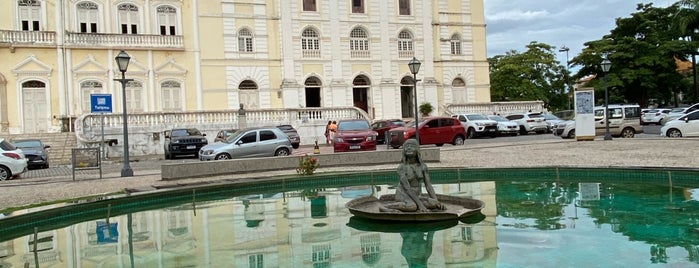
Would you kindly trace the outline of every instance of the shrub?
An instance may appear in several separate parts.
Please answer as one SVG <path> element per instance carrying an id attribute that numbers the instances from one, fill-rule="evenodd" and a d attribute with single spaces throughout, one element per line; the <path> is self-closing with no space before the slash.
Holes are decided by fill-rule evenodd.
<path id="1" fill-rule="evenodd" d="M 319 166 L 319 162 L 317 158 L 312 156 L 304 155 L 299 158 L 299 164 L 297 168 L 296 169 L 297 173 L 303 175 L 312 175 Z"/>

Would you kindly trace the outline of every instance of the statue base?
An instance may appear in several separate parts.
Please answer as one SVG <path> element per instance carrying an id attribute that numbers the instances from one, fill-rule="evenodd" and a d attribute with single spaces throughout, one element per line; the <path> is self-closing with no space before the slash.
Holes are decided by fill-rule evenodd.
<path id="1" fill-rule="evenodd" d="M 353 215 L 364 218 L 376 220 L 421 222 L 430 221 L 440 221 L 458 219 L 458 220 L 475 215 L 480 215 L 481 209 L 485 206 L 484 202 L 475 199 L 437 194 L 437 199 L 445 206 L 446 210 L 438 210 L 427 212 L 384 212 L 380 211 L 380 207 L 385 203 L 394 202 L 394 194 L 382 195 L 379 200 L 373 196 L 360 197 L 350 201 L 345 205 Z"/>

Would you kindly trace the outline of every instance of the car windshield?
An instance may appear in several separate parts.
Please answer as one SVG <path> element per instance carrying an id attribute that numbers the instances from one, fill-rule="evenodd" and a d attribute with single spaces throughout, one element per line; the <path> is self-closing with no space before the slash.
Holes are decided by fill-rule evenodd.
<path id="1" fill-rule="evenodd" d="M 395 125 L 404 126 L 405 126 L 405 122 L 401 120 L 394 120 L 392 121 L 389 122 Z"/>
<path id="2" fill-rule="evenodd" d="M 466 117 L 470 120 L 487 120 L 487 119 L 484 115 L 476 114 L 472 114 L 470 115 L 466 115 Z"/>
<path id="3" fill-rule="evenodd" d="M 38 147 L 42 147 L 40 141 L 36 140 L 21 140 L 19 141 L 15 141 L 11 142 L 17 147 L 24 148 Z"/>
<path id="4" fill-rule="evenodd" d="M 543 114 L 544 118 L 547 120 L 561 120 L 561 119 L 554 115 L 550 114 Z"/>
<path id="5" fill-rule="evenodd" d="M 176 130 L 172 130 L 171 137 L 188 136 L 200 136 L 201 134 L 198 130 L 194 129 L 174 129 Z"/>
<path id="6" fill-rule="evenodd" d="M 501 116 L 496 115 L 492 115 L 487 117 L 489 118 L 489 119 L 500 122 L 509 121 L 508 119 L 504 118 Z"/>
<path id="7" fill-rule="evenodd" d="M 542 114 L 538 113 L 532 113 L 527 115 L 531 118 L 545 118 Z"/>
<path id="8" fill-rule="evenodd" d="M 684 112 L 687 108 L 685 107 L 683 108 L 674 108 L 669 112 L 674 113 L 680 113 Z"/>
<path id="9" fill-rule="evenodd" d="M 226 138 L 223 142 L 227 143 L 231 143 L 237 139 L 238 139 L 238 137 L 243 135 L 246 131 L 244 130 L 238 130 L 226 137 Z"/>
<path id="10" fill-rule="evenodd" d="M 5 140 L 0 140 L 0 149 L 1 149 L 5 151 L 10 151 L 17 150 L 17 147 L 11 143 Z"/>
<path id="11" fill-rule="evenodd" d="M 338 125 L 338 131 L 342 131 L 363 130 L 370 129 L 370 127 L 367 121 L 340 121 Z"/>
<path id="12" fill-rule="evenodd" d="M 295 130 L 291 125 L 280 125 L 276 127 L 285 132 L 292 132 L 290 131 L 296 132 L 296 128 Z"/>

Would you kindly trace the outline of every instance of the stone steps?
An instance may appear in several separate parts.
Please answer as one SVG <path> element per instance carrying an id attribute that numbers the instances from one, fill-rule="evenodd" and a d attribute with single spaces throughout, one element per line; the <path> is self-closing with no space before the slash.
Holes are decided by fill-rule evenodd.
<path id="1" fill-rule="evenodd" d="M 37 138 L 41 140 L 46 144 L 52 147 L 48 150 L 51 166 L 62 165 L 70 165 L 72 156 L 71 150 L 77 147 L 77 139 L 74 132 L 63 132 L 59 133 L 44 133 L 22 134 L 12 134 L 4 137 L 11 139 Z"/>

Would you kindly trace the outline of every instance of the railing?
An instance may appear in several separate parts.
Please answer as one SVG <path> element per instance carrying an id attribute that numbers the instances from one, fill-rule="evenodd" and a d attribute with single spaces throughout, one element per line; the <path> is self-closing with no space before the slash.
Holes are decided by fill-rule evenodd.
<path id="1" fill-rule="evenodd" d="M 536 112 L 546 112 L 543 101 L 514 101 L 512 102 L 494 102 L 478 103 L 454 104 L 446 105 L 444 112 L 447 115 L 451 115 L 465 113 L 472 113 L 491 114 L 495 113 L 503 115 L 518 112 L 525 112 L 529 111 Z"/>
<path id="2" fill-rule="evenodd" d="M 352 118 L 362 118 L 371 120 L 366 112 L 356 107 L 328 107 L 323 108 L 268 109 L 246 110 L 243 116 L 236 110 L 177 112 L 127 113 L 128 121 L 130 148 L 137 146 L 142 147 L 132 151 L 135 155 L 151 153 L 158 150 L 157 145 L 160 141 L 159 135 L 164 131 L 174 128 L 189 127 L 195 127 L 212 138 L 219 130 L 235 128 L 263 126 L 271 126 L 283 124 L 290 124 L 296 128 L 301 138 L 301 144 L 311 144 L 317 139 L 321 140 L 328 121 Z M 123 134 L 123 119 L 122 114 L 103 114 L 90 113 L 79 116 L 75 122 L 75 132 L 79 147 L 93 147 L 100 144 L 102 137 L 102 128 L 104 128 L 105 139 L 120 140 Z M 162 145 L 158 147 L 162 149 Z"/>
<path id="3" fill-rule="evenodd" d="M 74 47 L 99 47 L 118 48 L 129 47 L 130 49 L 147 48 L 153 48 L 179 50 L 184 49 L 183 35 L 154 35 L 132 34 L 115 34 L 93 33 L 82 33 L 68 32 L 66 38 L 66 45 Z"/>
<path id="4" fill-rule="evenodd" d="M 20 31 L 4 30 L 0 30 L 0 43 L 8 43 L 14 46 L 29 45 L 55 45 L 56 33 L 51 31 Z"/>

